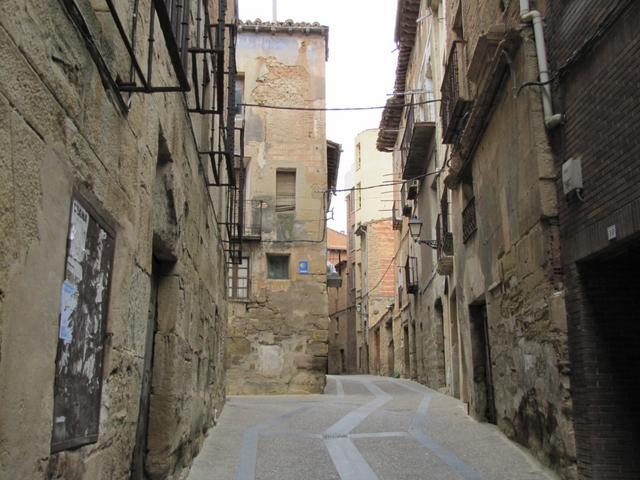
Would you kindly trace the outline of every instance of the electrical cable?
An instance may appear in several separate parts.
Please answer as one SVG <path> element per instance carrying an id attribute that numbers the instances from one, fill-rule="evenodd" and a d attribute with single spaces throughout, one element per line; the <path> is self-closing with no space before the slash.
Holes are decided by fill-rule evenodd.
<path id="1" fill-rule="evenodd" d="M 328 190 L 324 190 L 317 193 L 325 193 L 329 192 L 334 193 L 347 192 L 373 189 L 378 188 L 404 184 L 413 181 L 418 180 L 434 175 L 438 175 L 441 171 L 435 171 L 433 172 L 428 172 L 424 174 L 413 177 L 405 180 L 391 181 L 381 184 L 376 184 L 368 186 L 362 187 L 353 187 L 349 188 Z"/>
<path id="2" fill-rule="evenodd" d="M 359 111 L 383 109 L 387 108 L 387 105 L 381 106 L 359 107 L 298 107 L 282 106 L 261 104 L 241 103 L 238 106 L 270 109 L 297 111 L 315 111 L 319 112 L 326 111 Z M 416 106 L 434 103 L 441 102 L 441 99 L 434 99 L 425 101 L 410 103 L 406 103 L 401 105 L 393 106 L 398 108 Z"/>

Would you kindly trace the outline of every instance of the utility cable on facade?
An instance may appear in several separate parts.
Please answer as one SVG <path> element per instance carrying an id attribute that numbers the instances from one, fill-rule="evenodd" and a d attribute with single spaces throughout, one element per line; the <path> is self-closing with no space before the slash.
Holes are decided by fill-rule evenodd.
<path id="1" fill-rule="evenodd" d="M 238 107 L 249 107 L 271 109 L 297 111 L 354 111 L 377 110 L 387 108 L 387 105 L 379 106 L 357 107 L 297 107 L 261 104 L 245 103 L 239 103 Z M 419 102 L 406 103 L 402 105 L 403 108 L 428 104 L 439 102 L 442 100 L 440 99 L 433 99 Z"/>

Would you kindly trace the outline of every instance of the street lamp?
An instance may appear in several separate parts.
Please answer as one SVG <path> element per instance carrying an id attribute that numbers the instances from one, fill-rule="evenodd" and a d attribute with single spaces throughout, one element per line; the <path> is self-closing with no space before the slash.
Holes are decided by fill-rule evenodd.
<path id="1" fill-rule="evenodd" d="M 433 249 L 438 249 L 437 240 L 423 240 L 419 238 L 423 224 L 415 215 L 408 221 L 409 232 L 414 241 L 419 244 L 423 244 L 428 246 Z"/>

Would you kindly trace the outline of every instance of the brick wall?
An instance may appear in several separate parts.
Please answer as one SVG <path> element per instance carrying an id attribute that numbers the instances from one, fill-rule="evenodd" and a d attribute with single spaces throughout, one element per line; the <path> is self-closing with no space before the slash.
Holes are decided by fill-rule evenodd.
<path id="1" fill-rule="evenodd" d="M 552 74 L 560 70 L 563 75 L 554 86 L 556 108 L 567 116 L 566 124 L 552 135 L 558 170 L 559 211 L 564 275 L 567 287 L 567 304 L 578 466 L 581 479 L 629 479 L 638 477 L 637 449 L 639 426 L 638 416 L 631 402 L 637 395 L 638 339 L 637 315 L 638 307 L 635 272 L 638 261 L 627 255 L 621 262 L 603 258 L 599 264 L 585 264 L 582 260 L 604 251 L 625 252 L 630 248 L 625 239 L 634 239 L 640 229 L 640 171 L 637 160 L 640 154 L 639 128 L 640 102 L 637 81 L 640 70 L 640 4 L 626 1 L 615 2 L 583 1 L 550 2 L 550 14 L 547 18 L 547 31 Z M 583 202 L 573 196 L 565 200 L 560 177 L 561 164 L 569 158 L 581 159 L 584 181 Z M 612 242 L 607 239 L 607 226 L 616 225 L 618 239 Z M 600 38 L 581 51 L 579 47 L 598 33 Z"/>
<path id="2" fill-rule="evenodd" d="M 395 294 L 395 280 L 394 276 L 395 268 L 389 265 L 393 262 L 394 250 L 394 237 L 395 233 L 392 228 L 392 219 L 386 219 L 368 224 L 368 258 L 369 284 L 368 289 L 372 289 L 376 287 L 370 296 L 370 301 L 374 299 L 390 299 L 388 303 L 391 303 Z M 371 321 L 375 320 L 371 317 Z"/>

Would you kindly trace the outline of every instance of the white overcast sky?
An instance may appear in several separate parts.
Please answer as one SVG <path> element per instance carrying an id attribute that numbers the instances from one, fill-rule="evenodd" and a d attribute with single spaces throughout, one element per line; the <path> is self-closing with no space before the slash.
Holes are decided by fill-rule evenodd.
<path id="1" fill-rule="evenodd" d="M 279 21 L 291 19 L 297 22 L 318 22 L 329 27 L 329 60 L 327 66 L 327 107 L 354 107 L 383 105 L 393 89 L 397 56 L 394 39 L 397 0 L 278 0 L 277 11 Z M 382 110 L 372 110 L 361 112 L 327 112 L 327 138 L 341 144 L 343 149 L 337 188 L 344 188 L 344 175 L 353 166 L 355 136 L 362 130 L 379 127 Z M 272 21 L 273 0 L 239 0 L 239 18 L 243 20 L 255 20 Z M 337 230 L 346 230 L 346 211 L 343 195 L 333 197 L 334 220 L 329 220 L 329 226 Z"/>

